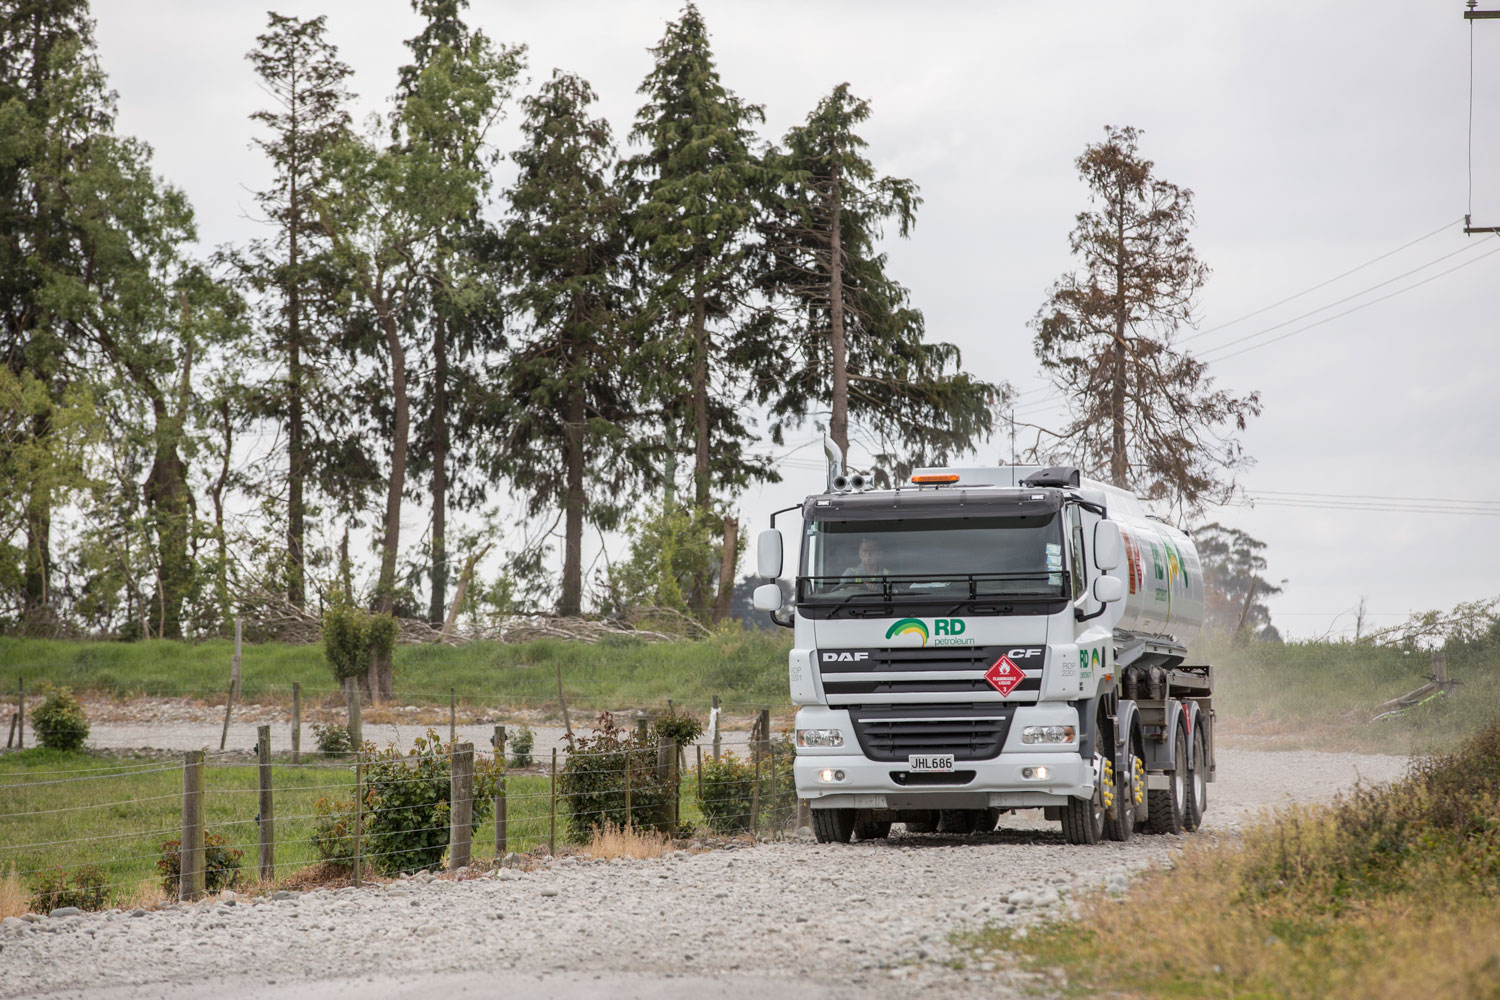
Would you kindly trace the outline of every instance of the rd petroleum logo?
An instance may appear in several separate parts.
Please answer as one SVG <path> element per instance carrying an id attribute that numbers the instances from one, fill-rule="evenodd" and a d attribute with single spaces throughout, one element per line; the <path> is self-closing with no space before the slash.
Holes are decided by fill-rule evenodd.
<path id="1" fill-rule="evenodd" d="M 941 618 L 933 619 L 931 632 L 924 621 L 914 618 L 904 618 L 893 623 L 886 632 L 886 638 L 897 645 L 916 646 L 936 645 L 973 645 L 973 639 L 962 637 L 966 630 L 966 623 L 963 619 L 951 618 Z"/>

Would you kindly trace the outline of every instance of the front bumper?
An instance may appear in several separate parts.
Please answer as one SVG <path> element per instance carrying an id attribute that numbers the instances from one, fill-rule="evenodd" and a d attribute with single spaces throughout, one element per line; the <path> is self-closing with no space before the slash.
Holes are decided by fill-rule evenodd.
<path id="1" fill-rule="evenodd" d="M 955 762 L 956 772 L 974 772 L 971 779 L 962 784 L 907 786 L 895 777 L 909 773 L 904 763 L 872 761 L 860 755 L 799 756 L 794 765 L 797 794 L 814 808 L 910 809 L 1013 808 L 1061 806 L 1070 798 L 1091 798 L 1094 790 L 1094 767 L 1075 754 L 1045 753 L 1003 753 L 991 760 Z M 1023 778 L 1023 768 L 1046 767 L 1048 778 Z M 843 781 L 826 782 L 819 779 L 824 770 L 842 771 Z"/>

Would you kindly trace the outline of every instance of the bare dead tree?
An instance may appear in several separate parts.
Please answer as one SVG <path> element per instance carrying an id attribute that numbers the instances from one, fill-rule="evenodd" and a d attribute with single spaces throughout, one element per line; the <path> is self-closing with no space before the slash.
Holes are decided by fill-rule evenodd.
<path id="1" fill-rule="evenodd" d="M 1259 393 L 1236 396 L 1215 387 L 1204 363 L 1172 345 L 1177 330 L 1194 322 L 1195 297 L 1210 273 L 1188 240 L 1193 219 L 1192 192 L 1153 175 L 1154 164 L 1138 155 L 1138 129 L 1107 127 L 1104 141 L 1087 146 L 1075 163 L 1089 189 L 1091 207 L 1078 215 L 1069 243 L 1080 267 L 1060 277 L 1033 321 L 1036 354 L 1067 402 L 1069 417 L 1064 427 L 1043 430 L 1032 455 L 1068 453 L 1076 463 L 1118 486 L 1170 502 L 1180 512 L 1198 511 L 1207 501 L 1227 499 L 1234 492 L 1234 471 L 1250 463 L 1236 436 L 1260 410 Z"/>

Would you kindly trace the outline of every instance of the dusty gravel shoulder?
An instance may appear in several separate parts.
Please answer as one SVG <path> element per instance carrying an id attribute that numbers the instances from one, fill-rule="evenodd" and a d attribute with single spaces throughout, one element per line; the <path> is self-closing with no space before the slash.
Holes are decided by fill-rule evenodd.
<path id="1" fill-rule="evenodd" d="M 1023 923 L 1064 914 L 1068 899 L 1085 890 L 1122 886 L 1132 871 L 1169 860 L 1182 838 L 1140 835 L 1127 844 L 1072 847 L 1033 810 L 984 837 L 894 836 L 889 842 L 840 846 L 791 841 L 642 861 L 599 862 L 560 858 L 533 872 L 503 870 L 460 881 L 419 877 L 363 890 L 313 891 L 273 900 L 174 906 L 136 916 L 126 911 L 26 921 L 9 918 L 0 929 L 0 997 L 219 997 L 305 997 L 356 984 L 364 998 L 431 997 L 438 982 L 457 995 L 509 993 L 571 997 L 775 996 L 796 981 L 803 994 L 855 998 L 923 993 L 943 997 L 1014 996 L 1021 985 L 998 970 L 948 968 L 958 956 L 947 942 L 949 933 L 990 923 Z M 1404 757 L 1223 749 L 1202 836 L 1229 834 L 1260 810 L 1293 801 L 1324 801 L 1358 781 L 1381 782 L 1402 776 Z"/>

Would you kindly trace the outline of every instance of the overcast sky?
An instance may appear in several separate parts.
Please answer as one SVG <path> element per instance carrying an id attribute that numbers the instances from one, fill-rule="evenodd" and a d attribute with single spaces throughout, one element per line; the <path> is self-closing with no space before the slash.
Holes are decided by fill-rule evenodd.
<path id="1" fill-rule="evenodd" d="M 1022 390 L 1017 420 L 1056 424 L 1062 412 L 1040 376 L 1027 326 L 1054 279 L 1070 266 L 1066 236 L 1087 198 L 1071 161 L 1110 124 L 1138 126 L 1159 175 L 1196 192 L 1195 247 L 1214 272 L 1202 295 L 1200 332 L 1184 346 L 1204 356 L 1222 387 L 1261 391 L 1264 411 L 1243 438 L 1256 463 L 1242 478 L 1256 505 L 1209 514 L 1268 542 L 1269 578 L 1288 582 L 1270 606 L 1282 631 L 1299 636 L 1349 632 L 1362 594 L 1376 624 L 1398 622 L 1406 613 L 1500 593 L 1500 464 L 1496 460 L 1500 347 L 1494 305 L 1500 237 L 1466 237 L 1470 30 L 1459 3 L 1118 3 L 705 2 L 701 3 L 724 84 L 766 110 L 765 137 L 777 140 L 840 81 L 873 103 L 869 154 L 881 172 L 915 179 L 925 199 L 911 240 L 888 242 L 892 273 L 910 288 L 932 338 L 957 343 L 970 372 Z M 226 0 L 95 0 L 101 61 L 120 97 L 119 129 L 153 145 L 157 170 L 192 198 L 205 248 L 255 236 L 251 195 L 268 177 L 247 116 L 266 102 L 243 55 L 264 28 L 267 4 Z M 636 92 L 676 2 L 472 2 L 469 21 L 499 41 L 528 45 L 531 87 L 558 66 L 591 80 L 622 142 L 640 99 Z M 284 0 L 277 12 L 307 17 L 325 12 L 365 111 L 383 109 L 418 23 L 406 0 Z M 1475 225 L 1500 225 L 1500 21 L 1474 28 L 1473 211 Z M 803 448 L 784 468 L 786 482 L 743 497 L 741 519 L 757 531 L 770 511 L 821 487 L 816 447 Z M 1306 494 L 1485 501 L 1491 515 L 1321 508 Z M 494 135 L 506 152 L 519 142 L 514 115 Z M 411 509 L 403 537 L 421 535 L 426 516 Z M 980 457 L 1009 455 L 1003 434 Z"/>

